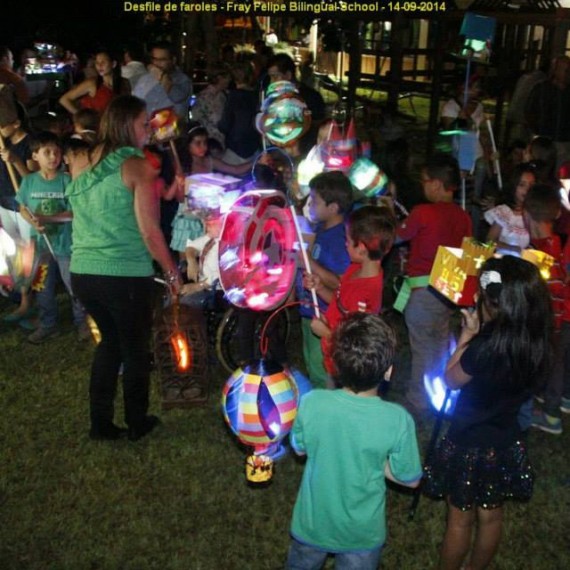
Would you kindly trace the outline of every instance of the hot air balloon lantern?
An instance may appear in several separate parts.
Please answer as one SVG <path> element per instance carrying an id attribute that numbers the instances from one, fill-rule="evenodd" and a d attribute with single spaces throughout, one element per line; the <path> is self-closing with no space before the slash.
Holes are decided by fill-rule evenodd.
<path id="1" fill-rule="evenodd" d="M 283 441 L 291 430 L 297 411 L 300 398 L 310 389 L 310 385 L 300 372 L 285 368 L 270 360 L 262 359 L 251 362 L 235 371 L 225 384 L 222 395 L 222 408 L 225 421 L 241 443 L 254 452 L 246 459 L 246 480 L 253 484 L 269 482 L 273 474 L 273 461 L 281 457 L 286 451 Z"/>

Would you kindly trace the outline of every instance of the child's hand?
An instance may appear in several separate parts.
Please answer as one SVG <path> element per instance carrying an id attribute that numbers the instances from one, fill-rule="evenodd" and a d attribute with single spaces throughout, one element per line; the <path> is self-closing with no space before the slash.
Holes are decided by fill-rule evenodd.
<path id="1" fill-rule="evenodd" d="M 461 309 L 462 319 L 462 333 L 466 333 L 473 336 L 479 332 L 480 326 L 478 314 L 477 310 L 469 309 Z"/>
<path id="2" fill-rule="evenodd" d="M 202 281 L 198 283 L 188 283 L 183 285 L 180 291 L 180 295 L 191 295 L 202 291 L 211 289 L 210 285 L 206 281 Z"/>
<path id="3" fill-rule="evenodd" d="M 191 281 L 198 282 L 199 270 L 198 263 L 194 260 L 188 260 L 187 269 L 187 277 L 189 281 Z"/>
<path id="4" fill-rule="evenodd" d="M 303 280 L 303 287 L 307 289 L 313 289 L 318 290 L 321 284 L 321 280 L 319 276 L 315 274 L 304 273 Z"/>
<path id="5" fill-rule="evenodd" d="M 321 318 L 313 318 L 310 325 L 312 332 L 317 336 L 324 338 L 329 338 L 331 334 L 331 330 L 327 323 L 325 318 L 322 315 Z"/>
<path id="6" fill-rule="evenodd" d="M 4 162 L 9 163 L 13 163 L 15 160 L 15 156 L 13 152 L 9 149 L 5 148 L 0 150 L 0 156 Z"/>

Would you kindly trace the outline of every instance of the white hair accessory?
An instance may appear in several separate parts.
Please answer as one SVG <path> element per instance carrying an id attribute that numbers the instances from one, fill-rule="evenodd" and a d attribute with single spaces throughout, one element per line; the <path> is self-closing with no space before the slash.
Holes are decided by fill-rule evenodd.
<path id="1" fill-rule="evenodd" d="M 483 290 L 487 290 L 486 289 L 488 285 L 494 283 L 501 284 L 502 282 L 501 276 L 499 272 L 495 271 L 485 271 L 481 273 L 480 281 L 480 285 Z"/>

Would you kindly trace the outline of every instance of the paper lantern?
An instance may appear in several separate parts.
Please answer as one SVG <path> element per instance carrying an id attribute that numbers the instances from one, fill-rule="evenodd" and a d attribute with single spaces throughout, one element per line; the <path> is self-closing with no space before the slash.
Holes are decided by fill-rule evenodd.
<path id="1" fill-rule="evenodd" d="M 295 230 L 291 212 L 286 206 L 286 199 L 283 193 L 272 190 L 256 190 L 243 193 L 233 205 L 224 219 L 220 237 L 219 254 L 220 280 L 227 298 L 231 303 L 239 307 L 257 310 L 272 310 L 282 303 L 288 297 L 294 281 L 296 269 Z"/>
<path id="2" fill-rule="evenodd" d="M 225 421 L 241 443 L 253 449 L 253 455 L 246 459 L 246 474 L 248 481 L 256 483 L 269 481 L 273 473 L 272 462 L 284 453 L 283 440 L 289 433 L 296 415 L 300 399 L 310 388 L 309 382 L 299 372 L 284 368 L 273 362 L 262 359 L 251 362 L 243 368 L 238 368 L 226 382 L 222 395 L 222 408 Z"/>
<path id="3" fill-rule="evenodd" d="M 351 119 L 348 124 L 345 132 L 343 133 L 340 125 L 335 121 L 332 122 L 326 139 L 321 145 L 321 156 L 325 166 L 325 171 L 338 170 L 347 173 L 351 167 L 357 156 L 357 142 L 354 121 Z"/>
<path id="4" fill-rule="evenodd" d="M 321 153 L 321 147 L 318 144 L 309 151 L 305 159 L 301 160 L 297 168 L 297 180 L 300 194 L 299 198 L 304 198 L 308 196 L 310 192 L 309 184 L 312 178 L 324 171 L 325 165 Z"/>
<path id="5" fill-rule="evenodd" d="M 0 284 L 12 288 L 26 287 L 30 285 L 38 268 L 39 261 L 39 257 L 36 253 L 35 240 L 26 241 L 19 238 L 15 239 L 4 229 L 0 227 Z"/>
<path id="6" fill-rule="evenodd" d="M 279 81 L 269 85 L 260 112 L 256 118 L 256 129 L 272 143 L 277 146 L 288 146 L 297 140 L 309 129 L 311 121 L 311 114 L 306 104 L 300 97 L 297 89 L 293 83 L 286 81 Z"/>
<path id="7" fill-rule="evenodd" d="M 436 255 L 430 274 L 429 284 L 436 290 L 453 303 L 460 306 L 470 306 L 474 304 L 474 297 L 478 290 L 478 282 L 477 278 L 478 272 L 484 262 L 495 253 L 495 244 L 482 244 L 471 238 L 464 238 L 461 248 L 455 248 L 439 246 Z"/>
<path id="8" fill-rule="evenodd" d="M 354 162 L 349 171 L 348 177 L 352 184 L 356 188 L 367 197 L 373 197 L 380 196 L 386 193 L 388 188 L 388 179 L 385 173 L 373 162 L 367 158 L 361 157 Z"/>

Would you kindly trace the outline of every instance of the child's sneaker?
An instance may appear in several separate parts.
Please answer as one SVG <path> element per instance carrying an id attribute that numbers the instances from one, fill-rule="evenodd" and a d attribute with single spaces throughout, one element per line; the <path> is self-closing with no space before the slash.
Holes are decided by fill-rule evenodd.
<path id="1" fill-rule="evenodd" d="M 533 416 L 531 426 L 551 434 L 558 435 L 562 434 L 562 423 L 560 418 L 553 417 L 543 412 Z"/>
<path id="2" fill-rule="evenodd" d="M 46 328 L 41 326 L 34 332 L 28 336 L 27 341 L 33 344 L 41 344 L 47 340 L 59 334 L 57 327 L 52 327 Z"/>
<path id="3" fill-rule="evenodd" d="M 560 409 L 563 413 L 570 414 L 570 398 L 568 398 L 562 397 L 560 407 Z"/>

